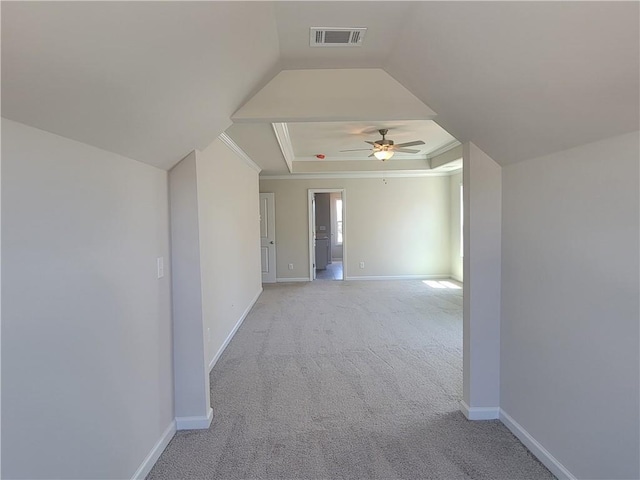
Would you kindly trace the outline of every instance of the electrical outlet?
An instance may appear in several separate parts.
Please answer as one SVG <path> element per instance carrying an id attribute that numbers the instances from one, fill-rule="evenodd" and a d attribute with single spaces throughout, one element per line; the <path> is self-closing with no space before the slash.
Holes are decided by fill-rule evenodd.
<path id="1" fill-rule="evenodd" d="M 294 268 L 294 267 L 293 263 L 289 263 L 288 265 L 288 269 L 291 270 L 295 269 Z"/>
<path id="2" fill-rule="evenodd" d="M 359 268 L 362 269 L 366 268 L 365 267 L 365 262 L 361 261 L 359 264 Z"/>

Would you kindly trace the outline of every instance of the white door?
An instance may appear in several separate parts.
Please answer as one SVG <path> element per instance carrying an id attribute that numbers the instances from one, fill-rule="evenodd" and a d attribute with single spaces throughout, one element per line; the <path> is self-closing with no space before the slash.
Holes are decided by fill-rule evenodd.
<path id="1" fill-rule="evenodd" d="M 316 280 L 316 227 L 316 205 L 315 194 L 313 194 L 312 201 L 311 225 L 310 234 L 312 237 L 312 252 L 310 262 L 310 270 L 311 268 L 310 277 L 312 280 Z"/>
<path id="2" fill-rule="evenodd" d="M 262 283 L 276 283 L 276 256 L 275 233 L 275 204 L 274 193 L 260 193 L 260 226 Z"/>

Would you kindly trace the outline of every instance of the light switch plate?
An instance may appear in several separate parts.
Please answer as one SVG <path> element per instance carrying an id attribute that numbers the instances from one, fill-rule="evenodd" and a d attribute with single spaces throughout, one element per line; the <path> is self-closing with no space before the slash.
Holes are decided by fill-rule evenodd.
<path id="1" fill-rule="evenodd" d="M 162 257 L 158 257 L 157 260 L 157 278 L 159 279 L 164 277 L 164 258 Z"/>

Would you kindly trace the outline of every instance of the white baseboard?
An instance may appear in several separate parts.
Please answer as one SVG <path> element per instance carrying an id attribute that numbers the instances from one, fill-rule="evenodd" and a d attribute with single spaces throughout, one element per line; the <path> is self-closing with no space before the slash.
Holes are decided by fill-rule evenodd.
<path id="1" fill-rule="evenodd" d="M 239 328 L 261 294 L 263 290 L 262 285 L 259 290 L 247 307 L 239 319 L 218 350 L 209 363 L 209 372 L 213 368 L 224 351 Z"/>
<path id="2" fill-rule="evenodd" d="M 299 278 L 277 278 L 276 281 L 278 283 L 299 282 L 308 282 L 310 281 L 308 277 L 303 277 Z"/>
<path id="3" fill-rule="evenodd" d="M 175 420 L 173 420 L 157 442 L 134 474 L 131 480 L 143 480 L 148 475 L 160 456 L 175 434 L 177 429 Z"/>
<path id="4" fill-rule="evenodd" d="M 463 283 L 463 279 L 458 277 L 454 275 L 450 275 L 450 278 L 461 283 Z"/>
<path id="5" fill-rule="evenodd" d="M 347 276 L 346 280 L 407 280 L 430 280 L 447 279 L 451 278 L 450 275 L 400 275 L 396 276 Z"/>
<path id="6" fill-rule="evenodd" d="M 177 430 L 208 429 L 212 421 L 213 417 L 213 411 L 210 407 L 207 416 L 187 417 L 176 417 L 176 426 Z"/>
<path id="7" fill-rule="evenodd" d="M 502 422 L 548 469 L 559 479 L 576 480 L 576 477 L 566 468 L 552 455 L 516 421 L 508 414 L 504 410 L 500 409 L 499 413 L 499 417 Z"/>
<path id="8" fill-rule="evenodd" d="M 468 420 L 491 420 L 499 418 L 499 407 L 470 407 L 463 401 L 461 401 L 460 404 L 462 412 Z"/>

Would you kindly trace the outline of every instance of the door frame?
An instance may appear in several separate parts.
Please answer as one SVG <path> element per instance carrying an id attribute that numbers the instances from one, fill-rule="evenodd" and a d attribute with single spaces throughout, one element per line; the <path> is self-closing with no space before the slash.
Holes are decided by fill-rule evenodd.
<path id="1" fill-rule="evenodd" d="M 314 281 L 314 266 L 315 262 L 314 253 L 315 231 L 314 232 L 315 219 L 313 216 L 313 201 L 316 193 L 340 193 L 342 200 L 342 230 L 343 240 L 342 244 L 343 250 L 343 256 L 342 260 L 343 270 L 343 274 L 342 281 L 346 280 L 347 276 L 347 250 L 346 246 L 347 234 L 346 205 L 346 188 L 310 188 L 308 191 L 308 235 L 309 257 L 309 281 Z"/>

